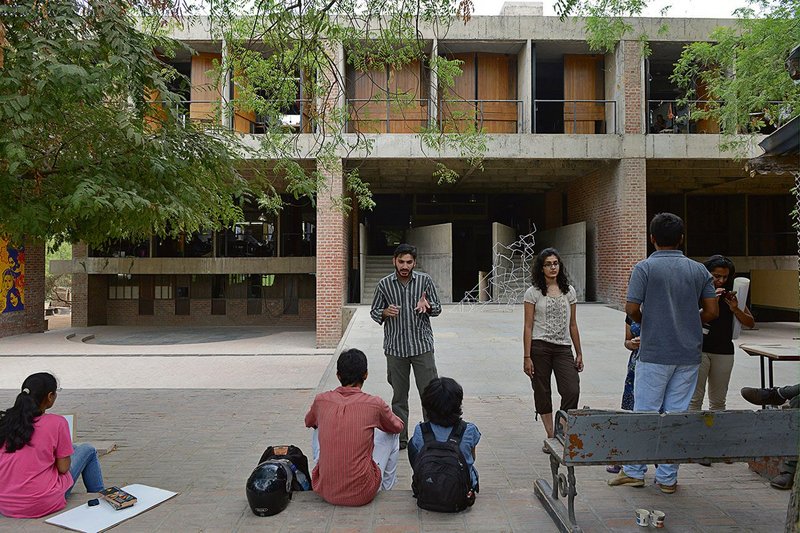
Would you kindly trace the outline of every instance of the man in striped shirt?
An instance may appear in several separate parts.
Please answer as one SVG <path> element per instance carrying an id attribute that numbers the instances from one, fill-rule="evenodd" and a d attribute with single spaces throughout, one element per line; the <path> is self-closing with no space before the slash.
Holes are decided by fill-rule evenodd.
<path id="1" fill-rule="evenodd" d="M 395 484 L 399 450 L 398 434 L 403 428 L 403 423 L 380 397 L 362 392 L 361 388 L 368 375 L 366 355 L 358 349 L 350 349 L 341 353 L 337 362 L 337 377 L 343 386 L 317 395 L 305 418 L 305 425 L 315 429 L 312 439 L 312 456 L 316 464 L 312 472 L 313 489 L 326 501 L 335 505 L 360 506 L 371 502 L 379 490 L 390 490 Z"/>
<path id="2" fill-rule="evenodd" d="M 438 377 L 434 356 L 434 342 L 430 319 L 441 314 L 441 305 L 432 279 L 426 274 L 413 271 L 416 264 L 416 247 L 406 244 L 400 244 L 393 254 L 395 272 L 381 279 L 376 286 L 370 314 L 373 320 L 384 327 L 384 351 L 387 358 L 387 378 L 393 389 L 392 411 L 403 420 L 404 427 L 400 436 L 400 448 L 405 449 L 408 441 L 408 400 L 411 367 L 413 367 L 416 385 L 420 395 L 431 380 Z M 423 409 L 423 417 L 427 418 Z"/>

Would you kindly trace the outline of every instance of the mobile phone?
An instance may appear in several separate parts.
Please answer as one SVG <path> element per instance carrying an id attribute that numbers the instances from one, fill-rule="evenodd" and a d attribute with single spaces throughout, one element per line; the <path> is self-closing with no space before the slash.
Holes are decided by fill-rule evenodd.
<path id="1" fill-rule="evenodd" d="M 89 507 L 95 506 L 99 505 L 99 499 L 95 499 L 89 499 L 87 503 Z"/>

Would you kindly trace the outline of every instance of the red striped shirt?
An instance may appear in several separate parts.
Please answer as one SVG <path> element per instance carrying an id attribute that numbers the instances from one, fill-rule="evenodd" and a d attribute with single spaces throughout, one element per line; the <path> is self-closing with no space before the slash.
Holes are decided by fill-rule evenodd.
<path id="1" fill-rule="evenodd" d="M 317 427 L 320 449 L 319 461 L 312 472 L 313 490 L 329 503 L 346 506 L 362 506 L 373 500 L 381 483 L 381 474 L 377 465 L 372 459 L 374 435 L 374 429 L 378 428 L 387 433 L 396 434 L 402 430 L 404 424 L 381 398 L 363 392 L 358 387 L 339 387 L 334 390 L 318 394 L 305 418 L 305 427 Z"/>

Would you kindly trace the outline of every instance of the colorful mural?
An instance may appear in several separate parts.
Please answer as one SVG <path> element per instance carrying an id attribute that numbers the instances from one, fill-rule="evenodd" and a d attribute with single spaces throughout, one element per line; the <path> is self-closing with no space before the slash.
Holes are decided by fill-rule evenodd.
<path id="1" fill-rule="evenodd" d="M 0 271 L 3 275 L 0 279 L 0 309 L 2 313 L 8 313 L 24 310 L 25 266 L 25 253 L 24 246 L 15 246 L 6 238 L 0 235 Z"/>

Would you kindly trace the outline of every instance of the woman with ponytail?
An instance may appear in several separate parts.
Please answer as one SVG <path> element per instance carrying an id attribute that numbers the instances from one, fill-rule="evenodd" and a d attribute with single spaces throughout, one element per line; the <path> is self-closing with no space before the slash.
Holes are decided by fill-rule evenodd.
<path id="1" fill-rule="evenodd" d="M 58 384 L 55 377 L 48 373 L 36 373 L 26 378 L 16 399 L 14 406 L 0 413 L 0 515 L 16 518 L 38 518 L 66 507 L 66 498 L 79 476 L 83 475 L 84 483 L 88 492 L 98 492 L 104 488 L 101 471 L 95 448 L 87 443 L 73 447 L 67 421 L 64 417 L 44 413 L 55 404 L 58 392 Z"/>

